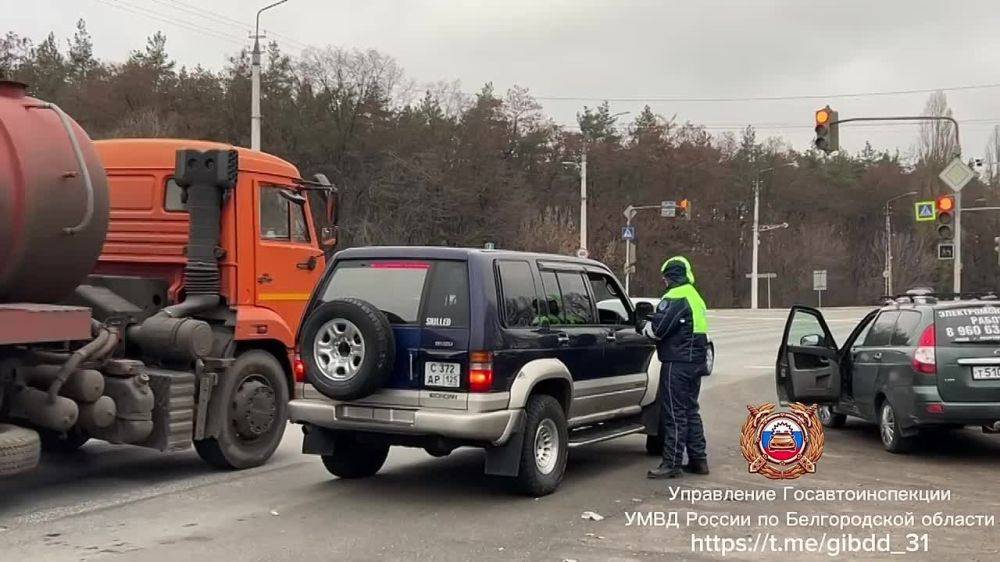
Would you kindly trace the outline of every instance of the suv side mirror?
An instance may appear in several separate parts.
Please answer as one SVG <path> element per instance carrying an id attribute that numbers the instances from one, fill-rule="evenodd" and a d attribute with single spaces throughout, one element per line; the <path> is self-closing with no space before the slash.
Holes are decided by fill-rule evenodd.
<path id="1" fill-rule="evenodd" d="M 800 345 L 804 347 L 817 347 L 821 346 L 824 338 L 818 334 L 811 334 L 800 337 Z"/>
<path id="2" fill-rule="evenodd" d="M 642 329 L 643 322 L 645 322 L 654 312 L 654 308 L 652 304 L 644 301 L 640 301 L 635 306 L 635 315 L 634 317 L 636 330 L 638 331 Z"/>

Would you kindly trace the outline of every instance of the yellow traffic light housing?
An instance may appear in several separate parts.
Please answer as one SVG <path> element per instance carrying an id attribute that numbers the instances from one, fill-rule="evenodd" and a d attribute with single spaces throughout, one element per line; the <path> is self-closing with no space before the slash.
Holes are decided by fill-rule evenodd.
<path id="1" fill-rule="evenodd" d="M 835 152 L 839 150 L 839 137 L 838 112 L 832 109 L 828 105 L 815 112 L 815 128 L 816 136 L 814 140 L 814 147 L 827 153 Z"/>
<path id="2" fill-rule="evenodd" d="M 677 217 L 682 217 L 691 220 L 691 203 L 689 199 L 685 198 L 678 201 L 677 206 Z"/>
<path id="3" fill-rule="evenodd" d="M 955 198 L 951 195 L 942 195 L 937 198 L 935 202 L 937 211 L 936 216 L 936 229 L 940 240 L 945 241 L 951 241 L 954 237 L 953 216 L 955 208 Z"/>

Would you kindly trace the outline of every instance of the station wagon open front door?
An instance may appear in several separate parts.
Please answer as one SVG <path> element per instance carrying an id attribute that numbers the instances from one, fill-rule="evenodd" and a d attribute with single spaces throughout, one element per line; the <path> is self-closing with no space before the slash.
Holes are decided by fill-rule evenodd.
<path id="1" fill-rule="evenodd" d="M 783 334 L 776 365 L 776 390 L 781 403 L 795 402 L 810 403 L 831 403 L 838 401 L 841 391 L 841 371 L 838 347 L 821 313 L 816 309 L 795 305 L 790 311 Z"/>

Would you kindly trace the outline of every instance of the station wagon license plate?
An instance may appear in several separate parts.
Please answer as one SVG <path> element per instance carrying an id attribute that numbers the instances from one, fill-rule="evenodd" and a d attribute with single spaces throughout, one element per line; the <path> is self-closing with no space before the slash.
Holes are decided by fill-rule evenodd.
<path id="1" fill-rule="evenodd" d="M 972 378 L 975 380 L 1000 380 L 1000 366 L 976 366 L 972 368 Z"/>
<path id="2" fill-rule="evenodd" d="M 459 363 L 431 362 L 425 362 L 424 386 L 446 387 L 455 388 L 460 387 L 460 381 L 461 369 Z"/>

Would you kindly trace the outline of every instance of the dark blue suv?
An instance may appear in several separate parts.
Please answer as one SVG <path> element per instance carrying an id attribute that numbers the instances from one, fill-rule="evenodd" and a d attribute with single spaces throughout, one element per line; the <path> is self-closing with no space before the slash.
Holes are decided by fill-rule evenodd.
<path id="1" fill-rule="evenodd" d="M 291 421 L 305 425 L 304 453 L 319 454 L 330 473 L 347 479 L 375 475 L 393 445 L 423 447 L 433 456 L 444 456 L 461 445 L 486 449 L 486 473 L 512 477 L 522 491 L 535 495 L 549 494 L 558 486 L 565 468 L 568 448 L 639 432 L 656 433 L 659 418 L 656 406 L 659 367 L 652 343 L 636 332 L 634 307 L 609 269 L 599 262 L 562 256 L 505 251 L 436 247 L 366 247 L 342 251 L 333 258 L 309 305 L 300 334 L 299 348 L 307 377 L 289 408 Z"/>

